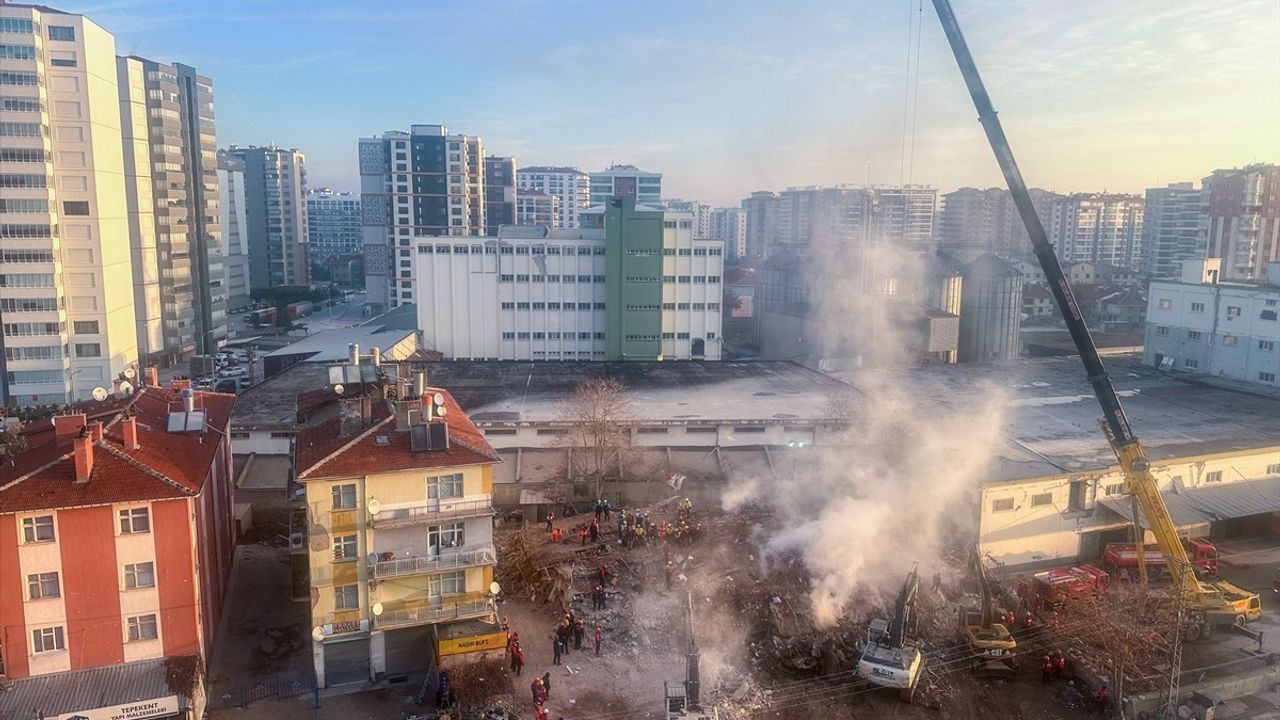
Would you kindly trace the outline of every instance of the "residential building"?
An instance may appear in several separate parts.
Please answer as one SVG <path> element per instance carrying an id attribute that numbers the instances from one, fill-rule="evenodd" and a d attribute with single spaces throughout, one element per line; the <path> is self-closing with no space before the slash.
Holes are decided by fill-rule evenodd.
<path id="1" fill-rule="evenodd" d="M 496 237 L 498 228 L 503 225 L 518 225 L 516 218 L 516 174 L 514 157 L 486 156 L 484 160 L 485 226 L 487 235 Z"/>
<path id="2" fill-rule="evenodd" d="M 363 286 L 363 268 L 364 258 L 363 253 L 345 255 L 332 254 L 319 264 L 321 271 L 328 281 L 347 288 Z"/>
<path id="3" fill-rule="evenodd" d="M 367 311 L 376 315 L 405 303 L 413 303 L 416 297 L 412 253 L 415 238 L 448 236 L 457 237 L 480 236 L 486 234 L 483 149 L 480 137 L 450 133 L 446 125 L 412 125 L 409 131 L 390 131 L 376 137 L 358 140 L 361 180 Z"/>
<path id="4" fill-rule="evenodd" d="M 1051 221 L 1046 223 L 1049 239 L 1063 264 L 1082 262 L 1097 264 L 1104 263 L 1141 271 L 1144 267 L 1143 236 L 1143 217 L 1145 200 L 1140 196 L 1116 194 L 1074 194 L 1055 201 Z"/>
<path id="5" fill-rule="evenodd" d="M 228 336 L 225 273 L 211 81 L 187 65 L 162 63 L 134 56 L 117 58 L 117 64 L 133 269 L 139 355 L 145 364 L 166 367 L 182 361 L 192 354 L 212 354 Z"/>
<path id="6" fill-rule="evenodd" d="M 415 274 L 424 284 L 416 307 L 424 345 L 449 359 L 566 360 L 720 359 L 723 242 L 693 238 L 691 215 L 636 204 L 633 198 L 626 197 L 582 213 L 583 227 L 575 230 L 507 226 L 494 241 L 424 240 L 417 245 Z"/>
<path id="7" fill-rule="evenodd" d="M 746 212 L 743 208 L 727 207 L 713 210 L 710 217 L 710 233 L 707 237 L 725 242 L 726 261 L 732 263 L 747 258 Z"/>
<path id="8" fill-rule="evenodd" d="M 1222 258 L 1222 280 L 1256 283 L 1265 278 L 1269 263 L 1280 261 L 1280 165 L 1257 164 L 1240 169 L 1219 169 L 1202 181 L 1207 203 L 1207 235 L 1205 246 L 1209 257 Z"/>
<path id="9" fill-rule="evenodd" d="M 1270 263 L 1264 283 L 1234 283 L 1221 280 L 1222 258 L 1184 261 L 1180 280 L 1153 280 L 1149 287 L 1143 362 L 1163 370 L 1202 374 L 1280 387 L 1280 280 L 1280 262 Z"/>
<path id="10" fill-rule="evenodd" d="M 1143 226 L 1143 243 L 1146 255 L 1144 273 L 1151 278 L 1172 279 L 1180 276 L 1183 260 L 1202 258 L 1206 255 L 1205 243 L 1207 230 L 1204 220 L 1208 219 L 1203 207 L 1207 199 L 1202 191 L 1195 188 L 1192 182 L 1173 183 L 1163 188 L 1150 188 L 1146 190 Z"/>
<path id="11" fill-rule="evenodd" d="M 97 707 L 147 700 L 140 685 L 107 688 L 100 694 L 83 692 L 125 668 L 146 671 L 171 659 L 194 656 L 207 663 L 222 613 L 235 539 L 233 467 L 229 431 L 233 395 L 199 392 L 175 385 L 172 389 L 146 386 L 131 395 L 77 405 L 70 412 L 31 423 L 21 430 L 29 447 L 6 460 L 0 471 L 0 663 L 8 680 L 6 699 L 25 695 L 22 714 L 47 717 L 95 716 Z M 194 714 L 201 715 L 203 692 L 181 689 Z M 183 682 L 175 677 L 167 696 Z"/>
<path id="12" fill-rule="evenodd" d="M 497 558 L 493 538 L 493 471 L 501 459 L 446 390 L 427 386 L 421 373 L 411 384 L 398 376 L 363 385 L 348 383 L 310 412 L 328 412 L 327 419 L 299 432 L 294 456 L 298 479 L 305 489 L 305 509 L 310 538 L 308 555 L 311 588 L 312 652 L 317 683 L 329 687 L 445 667 L 481 653 L 503 655 L 507 638 L 497 620 L 490 590 Z M 360 367 L 348 365 L 357 379 Z"/>
<path id="13" fill-rule="evenodd" d="M 114 37 L 88 18 L 35 5 L 0 5 L 0 177 L 0 308 L 4 350 L 0 358 L 0 398 L 8 406 L 60 404 L 89 396 L 94 387 L 109 385 L 138 360 L 128 208 Z"/>
<path id="14" fill-rule="evenodd" d="M 709 206 L 696 200 L 673 199 L 664 201 L 665 210 L 690 213 L 693 218 L 693 225 L 694 237 L 700 239 L 711 239 L 711 222 L 713 209 Z"/>
<path id="15" fill-rule="evenodd" d="M 307 213 L 305 159 L 301 151 L 271 146 L 233 147 L 220 151 L 221 155 L 237 159 L 243 164 L 245 195 L 245 234 L 249 255 L 249 278 L 251 294 L 254 290 L 283 286 L 304 286 L 310 284 L 309 230 Z"/>
<path id="16" fill-rule="evenodd" d="M 1030 282 L 1024 282 L 1022 293 L 1022 312 L 1026 319 L 1046 317 L 1058 315 L 1056 302 L 1050 290 L 1043 285 Z"/>
<path id="17" fill-rule="evenodd" d="M 906 252 L 923 255 L 933 251 L 934 214 L 937 201 L 937 190 L 927 186 L 909 185 L 900 187 L 876 188 L 872 189 L 877 215 L 877 229 L 881 236 L 880 241 Z"/>
<path id="18" fill-rule="evenodd" d="M 598 172 L 590 173 L 590 205 L 595 206 L 609 202 L 615 196 L 635 196 L 637 204 L 661 206 L 661 186 L 662 174 L 644 171 L 633 165 L 614 164 L 605 170 Z"/>
<path id="19" fill-rule="evenodd" d="M 536 190 L 556 198 L 557 214 L 558 222 L 550 227 L 571 228 L 579 227 L 578 213 L 591 204 L 591 192 L 590 176 L 576 167 L 552 166 L 529 166 L 518 170 L 516 176 L 517 190 Z"/>
<path id="20" fill-rule="evenodd" d="M 745 219 L 745 250 L 743 257 L 759 259 L 764 257 L 772 250 L 778 230 L 777 218 L 780 199 L 777 194 L 769 191 L 758 191 L 741 201 Z"/>
<path id="21" fill-rule="evenodd" d="M 939 248 L 962 262 L 970 262 L 985 253 L 990 252 L 1002 258 L 1014 261 L 1025 259 L 1034 261 L 1031 251 L 1032 247 L 1023 222 L 1008 190 L 1001 188 L 980 189 L 965 187 L 944 195 L 938 219 L 937 243 Z M 1039 217 L 1047 232 L 1053 216 L 1053 204 L 1061 195 L 1032 187 L 1029 192 Z"/>
<path id="22" fill-rule="evenodd" d="M 1015 263 L 1022 273 L 1026 282 L 1036 284 L 1045 284 L 1046 278 L 1043 268 L 1037 260 L 1020 260 Z"/>
<path id="23" fill-rule="evenodd" d="M 559 197 L 536 189 L 516 189 L 516 225 L 525 226 L 537 226 L 551 228 L 560 228 L 562 215 Z"/>
<path id="24" fill-rule="evenodd" d="M 307 189 L 306 196 L 308 236 L 308 254 L 312 265 L 322 264 L 329 256 L 361 254 L 363 249 L 363 231 L 361 220 L 360 198 L 354 194 L 334 191 L 328 188 Z"/>
<path id="25" fill-rule="evenodd" d="M 224 270 L 228 308 L 241 308 L 249 304 L 251 300 L 249 261 L 245 191 L 244 164 L 241 159 L 218 153 L 218 182 L 220 194 L 219 209 L 225 249 Z"/>

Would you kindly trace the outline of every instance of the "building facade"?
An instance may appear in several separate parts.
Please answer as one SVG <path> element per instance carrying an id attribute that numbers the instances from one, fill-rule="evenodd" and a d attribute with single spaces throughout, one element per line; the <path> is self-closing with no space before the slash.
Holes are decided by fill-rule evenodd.
<path id="1" fill-rule="evenodd" d="M 776 193 L 769 191 L 758 191 L 741 201 L 741 206 L 744 212 L 745 233 L 745 257 L 760 259 L 765 257 L 772 247 L 773 240 L 778 231 L 778 211 L 780 200 Z"/>
<path id="2" fill-rule="evenodd" d="M 689 213 L 692 217 L 694 237 L 700 239 L 707 239 L 712 237 L 711 233 L 712 215 L 713 209 L 708 205 L 695 200 L 677 199 L 672 199 L 664 202 L 665 209 L 677 212 Z"/>
<path id="3" fill-rule="evenodd" d="M 1253 284 L 1223 282 L 1220 278 L 1221 258 L 1184 261 L 1180 280 L 1153 280 L 1149 287 L 1143 359 L 1145 363 L 1164 370 L 1201 374 L 1275 386 L 1280 386 L 1280 299 L 1280 262 L 1272 263 L 1266 282 Z"/>
<path id="4" fill-rule="evenodd" d="M 218 178 L 220 194 L 219 208 L 225 249 L 224 266 L 224 282 L 226 287 L 228 308 L 242 308 L 251 302 L 251 288 L 249 278 L 249 252 L 246 233 L 247 229 L 244 165 L 240 159 L 220 153 L 218 157 Z"/>
<path id="5" fill-rule="evenodd" d="M 366 306 L 373 315 L 416 300 L 416 284 L 413 271 L 412 247 L 420 237 L 479 236 L 486 234 L 483 147 L 479 137 L 450 133 L 444 125 L 412 125 L 410 131 L 390 131 L 379 137 L 359 139 L 366 290 Z"/>
<path id="6" fill-rule="evenodd" d="M 560 198 L 555 195 L 550 195 L 540 190 L 530 189 L 517 189 L 516 194 L 516 220 L 514 224 L 522 226 L 537 226 L 551 228 L 560 228 L 562 214 L 560 206 Z M 575 212 L 574 218 L 576 223 L 577 216 Z"/>
<path id="7" fill-rule="evenodd" d="M 362 253 L 363 235 L 361 222 L 360 199 L 356 194 L 336 192 L 327 188 L 307 190 L 306 197 L 308 236 L 308 251 L 311 263 L 319 265 L 332 255 L 343 256 Z"/>
<path id="8" fill-rule="evenodd" d="M 637 204 L 661 206 L 661 186 L 662 174 L 644 171 L 632 165 L 615 164 L 603 171 L 590 173 L 590 206 L 605 204 L 615 195 L 636 197 Z"/>
<path id="9" fill-rule="evenodd" d="M 1253 165 L 1240 169 L 1218 170 L 1202 181 L 1207 203 L 1207 229 L 1206 248 L 1209 257 L 1222 259 L 1222 280 L 1256 283 L 1265 277 L 1269 263 L 1280 261 L 1280 165 Z"/>
<path id="10" fill-rule="evenodd" d="M 556 198 L 557 211 L 557 223 L 552 227 L 569 228 L 579 228 L 579 212 L 591 205 L 591 191 L 590 176 L 577 168 L 560 166 L 529 166 L 518 170 L 516 175 L 517 191 L 539 191 Z"/>
<path id="11" fill-rule="evenodd" d="M 710 233 L 708 237 L 725 243 L 726 260 L 732 263 L 747 258 L 746 211 L 741 208 L 728 207 L 714 209 L 710 216 Z"/>
<path id="12" fill-rule="evenodd" d="M 1032 259 L 1031 246 L 1025 227 L 1008 190 L 1001 188 L 978 189 L 966 187 L 944 195 L 938 219 L 936 237 L 938 249 L 948 253 L 960 261 L 967 263 L 988 252 L 1009 260 Z M 1061 196 L 1053 192 L 1032 188 L 1029 192 L 1041 222 L 1048 233 L 1053 217 L 1053 205 Z"/>
<path id="13" fill-rule="evenodd" d="M 518 224 L 516 218 L 516 174 L 514 158 L 501 156 L 485 156 L 484 161 L 485 218 L 486 234 L 495 237 L 500 226 Z"/>
<path id="14" fill-rule="evenodd" d="M 0 319 L 3 323 L 0 388 L 5 404 L 13 406 L 60 404 L 88 396 L 95 387 L 109 384 L 138 359 L 128 210 L 114 37 L 85 17 L 32 5 L 0 5 L 0 272 Z"/>
<path id="15" fill-rule="evenodd" d="M 1171 184 L 1163 188 L 1150 188 L 1146 191 L 1143 228 L 1146 258 L 1144 272 L 1150 278 L 1170 279 L 1180 277 L 1183 260 L 1206 257 L 1205 243 L 1207 228 L 1202 220 L 1206 215 L 1204 211 L 1204 194 L 1189 182 Z"/>
<path id="16" fill-rule="evenodd" d="M 338 416 L 299 433 L 295 462 L 305 494 L 309 544 L 313 660 L 318 684 L 328 687 L 433 669 L 477 652 L 505 651 L 506 638 L 495 615 L 490 588 L 497 558 L 493 540 L 493 467 L 501 459 L 445 389 L 427 388 L 420 378 L 411 391 L 409 385 L 362 387 L 360 396 L 334 397 Z"/>
<path id="17" fill-rule="evenodd" d="M 1074 194 L 1054 202 L 1051 222 L 1046 229 L 1059 257 L 1064 263 L 1085 262 L 1097 264 L 1103 263 L 1141 271 L 1144 266 L 1143 230 L 1144 198 L 1134 195 L 1104 194 Z"/>
<path id="18" fill-rule="evenodd" d="M 444 238 L 418 244 L 415 269 L 425 288 L 416 305 L 424 345 L 450 359 L 559 360 L 720 359 L 723 242 L 693 239 L 690 216 L 637 205 L 629 198 L 619 198 L 619 205 L 591 209 L 582 215 L 587 227 L 576 230 L 521 227 L 505 227 L 496 241 L 448 242 Z"/>
<path id="19" fill-rule="evenodd" d="M 249 278 L 250 290 L 287 286 L 301 286 L 310 284 L 309 231 L 307 213 L 305 159 L 299 150 L 268 146 L 233 147 L 220 151 L 226 156 L 237 159 L 243 165 L 245 206 L 245 236 L 249 254 Z"/>
<path id="20" fill-rule="evenodd" d="M 221 222 L 211 81 L 186 65 L 160 63 L 131 55 L 117 60 L 132 257 L 134 272 L 139 355 L 148 365 L 169 366 L 192 354 L 211 354 L 227 337 L 226 279 Z"/>

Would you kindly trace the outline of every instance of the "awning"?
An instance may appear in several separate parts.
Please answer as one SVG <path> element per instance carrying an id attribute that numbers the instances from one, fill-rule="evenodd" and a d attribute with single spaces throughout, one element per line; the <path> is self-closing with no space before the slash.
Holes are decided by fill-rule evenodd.
<path id="1" fill-rule="evenodd" d="M 1280 478 L 1266 478 L 1205 487 L 1190 488 L 1178 493 L 1164 491 L 1162 495 L 1175 525 L 1182 527 L 1205 524 L 1210 522 L 1276 512 L 1280 512 Z M 1128 496 L 1102 500 L 1101 504 L 1131 522 L 1131 502 Z M 1144 517 L 1141 526 L 1150 527 Z"/>
<path id="2" fill-rule="evenodd" d="M 140 720 L 172 717 L 188 704 L 187 696 L 178 694 L 170 688 L 166 679 L 166 659 L 155 659 L 104 667 L 38 676 L 11 681 L 7 691 L 2 691 L 3 708 L 12 708 L 15 717 L 27 717 L 36 712 L 51 720 L 81 716 L 88 718 L 136 718 Z M 0 710 L 0 718 L 9 716 L 4 710 Z"/>

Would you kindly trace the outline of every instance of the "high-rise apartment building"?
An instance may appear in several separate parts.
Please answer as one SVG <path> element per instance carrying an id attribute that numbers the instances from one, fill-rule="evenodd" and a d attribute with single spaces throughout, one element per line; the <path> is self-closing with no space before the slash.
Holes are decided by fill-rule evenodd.
<path id="1" fill-rule="evenodd" d="M 776 193 L 768 191 L 757 191 L 740 202 L 745 216 L 745 256 L 757 259 L 765 257 L 771 247 L 777 232 L 777 216 L 780 200 Z"/>
<path id="2" fill-rule="evenodd" d="M 8 405 L 60 404 L 89 395 L 96 386 L 109 386 L 138 356 L 121 118 L 113 35 L 83 16 L 65 13 L 42 6 L 1 4 L 0 12 L 0 320 L 3 324 L 0 393 Z"/>
<path id="3" fill-rule="evenodd" d="M 363 249 L 363 235 L 359 197 L 351 193 L 339 193 L 328 188 L 308 189 L 306 196 L 308 237 L 308 250 L 311 263 L 317 266 L 332 255 L 352 255 L 361 254 Z"/>
<path id="4" fill-rule="evenodd" d="M 590 205 L 590 176 L 575 167 L 549 166 L 531 166 L 518 169 L 516 177 L 517 190 L 535 190 L 556 198 L 557 223 L 553 227 L 572 229 L 579 227 L 578 213 Z"/>
<path id="5" fill-rule="evenodd" d="M 514 157 L 486 156 L 484 161 L 485 226 L 487 235 L 496 237 L 499 226 L 516 224 L 516 174 Z"/>
<path id="6" fill-rule="evenodd" d="M 249 278 L 251 290 L 282 286 L 301 286 L 310 284 L 309 232 L 305 194 L 306 187 L 305 162 L 303 154 L 297 150 L 270 146 L 233 147 L 220 151 L 227 156 L 238 159 L 243 166 L 245 195 L 245 237 L 249 252 Z"/>
<path id="7" fill-rule="evenodd" d="M 1143 225 L 1143 245 L 1146 253 L 1144 273 L 1152 278 L 1174 278 L 1180 276 L 1183 260 L 1205 257 L 1205 226 L 1201 219 L 1206 217 L 1203 205 L 1205 195 L 1190 182 L 1169 184 L 1163 188 L 1149 188 L 1146 192 Z"/>
<path id="8" fill-rule="evenodd" d="M 377 138 L 361 138 L 357 144 L 361 183 L 367 307 L 374 314 L 414 300 L 416 284 L 413 272 L 412 246 L 416 244 L 415 238 L 449 236 L 480 236 L 486 233 L 483 151 L 481 138 L 450 133 L 444 125 L 412 125 L 410 131 L 390 131 Z"/>
<path id="9" fill-rule="evenodd" d="M 549 228 L 560 228 L 561 215 L 559 197 L 555 195 L 550 195 L 540 190 L 530 189 L 516 189 L 516 225 L 525 226 L 539 226 Z"/>
<path id="10" fill-rule="evenodd" d="M 701 239 L 711 238 L 711 228 L 713 208 L 709 205 L 700 202 L 696 200 L 676 199 L 664 201 L 664 207 L 668 210 L 676 212 L 684 212 L 692 215 L 694 237 Z"/>
<path id="11" fill-rule="evenodd" d="M 661 186 L 662 174 L 644 171 L 632 165 L 615 164 L 603 171 L 590 173 L 590 204 L 593 206 L 606 203 L 614 196 L 634 196 L 638 204 L 661 205 Z"/>
<path id="12" fill-rule="evenodd" d="M 1106 264 L 1139 271 L 1143 269 L 1143 230 L 1144 198 L 1136 195 L 1080 193 L 1061 198 L 1054 203 L 1051 220 L 1044 222 L 1050 240 L 1063 264 L 1086 262 L 1096 265 Z"/>
<path id="13" fill-rule="evenodd" d="M 1264 278 L 1268 263 L 1280 261 L 1280 165 L 1258 164 L 1239 169 L 1221 169 L 1204 179 L 1203 184 L 1207 200 L 1207 252 L 1209 257 L 1222 258 L 1222 279 L 1233 281 L 1254 282 Z"/>
<path id="14" fill-rule="evenodd" d="M 168 367 L 192 353 L 211 354 L 227 336 L 225 271 L 222 241 L 211 81 L 183 64 L 166 64 L 132 56 L 117 58 L 117 65 L 134 279 L 139 355 L 146 363 Z"/>
<path id="15" fill-rule="evenodd" d="M 916 185 L 898 187 L 876 188 L 872 190 L 877 218 L 877 231 L 880 235 L 880 241 L 907 252 L 922 255 L 932 252 L 933 246 L 934 215 L 937 202 L 937 192 L 934 188 Z"/>
<path id="16" fill-rule="evenodd" d="M 243 162 L 238 158 L 219 152 L 217 169 L 220 195 L 219 207 L 224 244 L 224 281 L 226 288 L 228 308 L 241 308 L 251 301 L 251 289 L 249 281 L 249 254 L 246 231 L 247 225 L 244 170 Z"/>
<path id="17" fill-rule="evenodd" d="M 714 209 L 710 216 L 710 238 L 724 242 L 727 262 L 735 262 L 747 256 L 746 246 L 746 211 L 741 208 L 728 207 Z"/>
<path id="18" fill-rule="evenodd" d="M 966 187 L 944 195 L 938 218 L 936 235 L 938 248 L 966 264 L 986 253 L 990 253 L 1009 260 L 1031 258 L 1031 246 L 1025 227 L 1008 191 L 1002 188 L 979 189 Z M 1048 191 L 1034 188 L 1029 191 L 1039 216 L 1047 231 L 1053 216 L 1053 203 L 1062 196 Z"/>

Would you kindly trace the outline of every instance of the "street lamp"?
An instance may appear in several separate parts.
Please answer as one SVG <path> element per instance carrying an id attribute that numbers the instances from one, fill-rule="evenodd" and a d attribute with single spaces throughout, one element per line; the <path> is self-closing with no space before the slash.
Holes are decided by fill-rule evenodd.
<path id="1" fill-rule="evenodd" d="M 66 370 L 67 378 L 67 388 L 66 386 L 67 404 L 68 407 L 72 406 L 74 401 L 74 387 L 73 382 L 74 376 L 82 372 L 82 369 L 73 369 L 69 368 Z"/>

